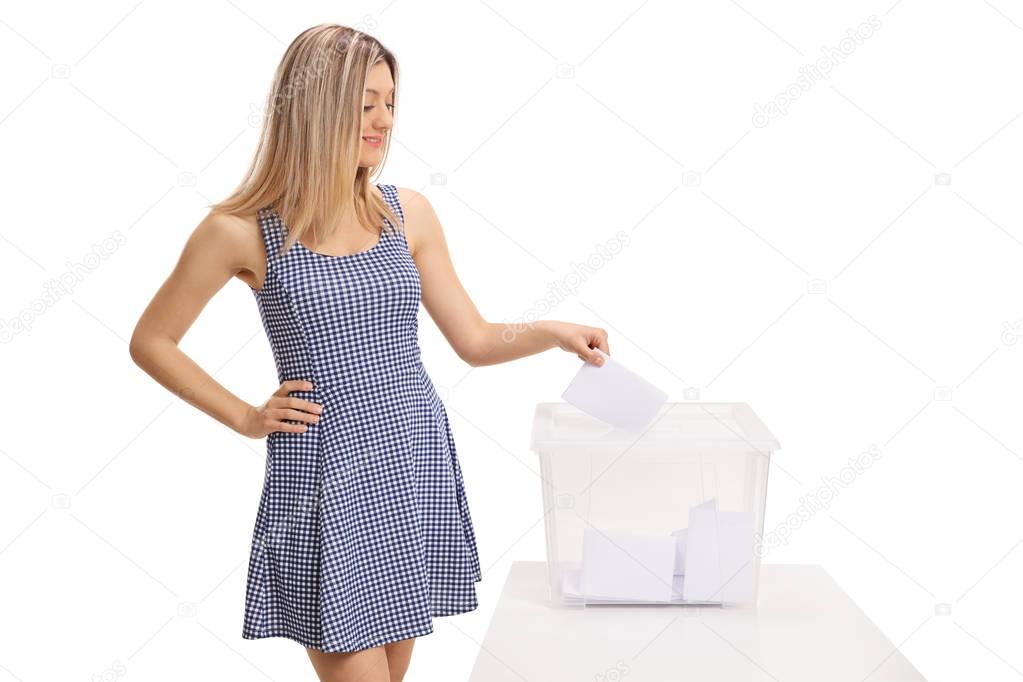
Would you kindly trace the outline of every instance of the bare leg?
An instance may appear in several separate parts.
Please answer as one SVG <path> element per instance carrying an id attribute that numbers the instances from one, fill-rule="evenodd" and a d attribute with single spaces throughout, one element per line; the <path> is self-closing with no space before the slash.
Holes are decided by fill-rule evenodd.
<path id="1" fill-rule="evenodd" d="M 306 651 L 321 682 L 390 682 L 391 678 L 388 666 L 388 657 L 382 645 L 354 652 L 323 652 L 306 646 Z"/>
<path id="2" fill-rule="evenodd" d="M 415 638 L 410 638 L 384 645 L 387 659 L 390 678 L 389 682 L 402 682 L 409 665 Z"/>

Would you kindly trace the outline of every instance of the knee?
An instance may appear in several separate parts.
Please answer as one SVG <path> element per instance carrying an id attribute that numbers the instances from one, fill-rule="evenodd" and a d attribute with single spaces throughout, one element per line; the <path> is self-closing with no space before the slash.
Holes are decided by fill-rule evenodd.
<path id="1" fill-rule="evenodd" d="M 385 645 L 385 649 L 387 653 L 389 677 L 390 682 L 402 682 L 410 664 L 412 649 L 416 638 L 410 638 L 408 639 L 390 643 Z"/>
<path id="2" fill-rule="evenodd" d="M 405 655 L 396 655 L 388 657 L 388 664 L 389 682 L 402 682 L 409 667 L 410 662 L 408 652 L 405 652 Z"/>
<path id="3" fill-rule="evenodd" d="M 320 682 L 353 682 L 357 680 L 364 682 L 380 682 L 391 679 L 386 653 L 381 646 L 353 652 L 323 652 L 312 649 L 307 649 Z"/>

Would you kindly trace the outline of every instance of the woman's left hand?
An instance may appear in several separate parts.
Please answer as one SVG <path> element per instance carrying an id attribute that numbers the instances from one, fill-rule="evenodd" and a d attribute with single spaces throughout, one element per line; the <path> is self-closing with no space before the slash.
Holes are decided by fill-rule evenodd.
<path id="1" fill-rule="evenodd" d="M 604 360 L 595 348 L 610 355 L 607 332 L 601 328 L 592 327 L 557 321 L 547 321 L 546 323 L 550 334 L 558 347 L 567 352 L 575 353 L 581 360 L 588 361 L 598 366 L 603 364 Z"/>

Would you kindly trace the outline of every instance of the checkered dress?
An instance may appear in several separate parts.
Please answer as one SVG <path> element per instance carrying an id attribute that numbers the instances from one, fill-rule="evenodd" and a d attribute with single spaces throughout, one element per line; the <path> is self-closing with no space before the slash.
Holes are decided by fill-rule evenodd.
<path id="1" fill-rule="evenodd" d="M 243 638 L 286 637 L 321 651 L 355 651 L 433 632 L 432 617 L 464 613 L 478 607 L 475 583 L 481 580 L 480 565 L 459 463 L 446 410 L 422 364 L 417 337 L 421 284 L 402 229 L 388 231 L 389 220 L 373 248 L 343 257 L 316 253 L 297 243 L 278 258 L 286 227 L 270 207 L 258 212 L 268 259 L 264 287 L 253 291 L 274 356 L 279 380 L 302 379 L 313 382 L 313 389 L 289 394 L 319 403 L 325 408 L 320 421 L 303 433 L 275 431 L 268 435 L 264 484 L 256 518 L 248 566 Z M 377 185 L 392 209 L 404 221 L 395 185 Z"/>

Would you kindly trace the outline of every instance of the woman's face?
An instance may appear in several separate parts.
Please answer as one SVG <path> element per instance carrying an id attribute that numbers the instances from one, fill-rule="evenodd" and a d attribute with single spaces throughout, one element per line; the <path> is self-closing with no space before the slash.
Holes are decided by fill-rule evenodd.
<path id="1" fill-rule="evenodd" d="M 389 133 L 393 123 L 394 84 L 387 64 L 382 62 L 371 67 L 367 79 L 364 97 L 361 131 L 362 136 L 360 158 L 360 166 L 370 166 L 379 165 L 383 152 L 385 138 Z"/>

